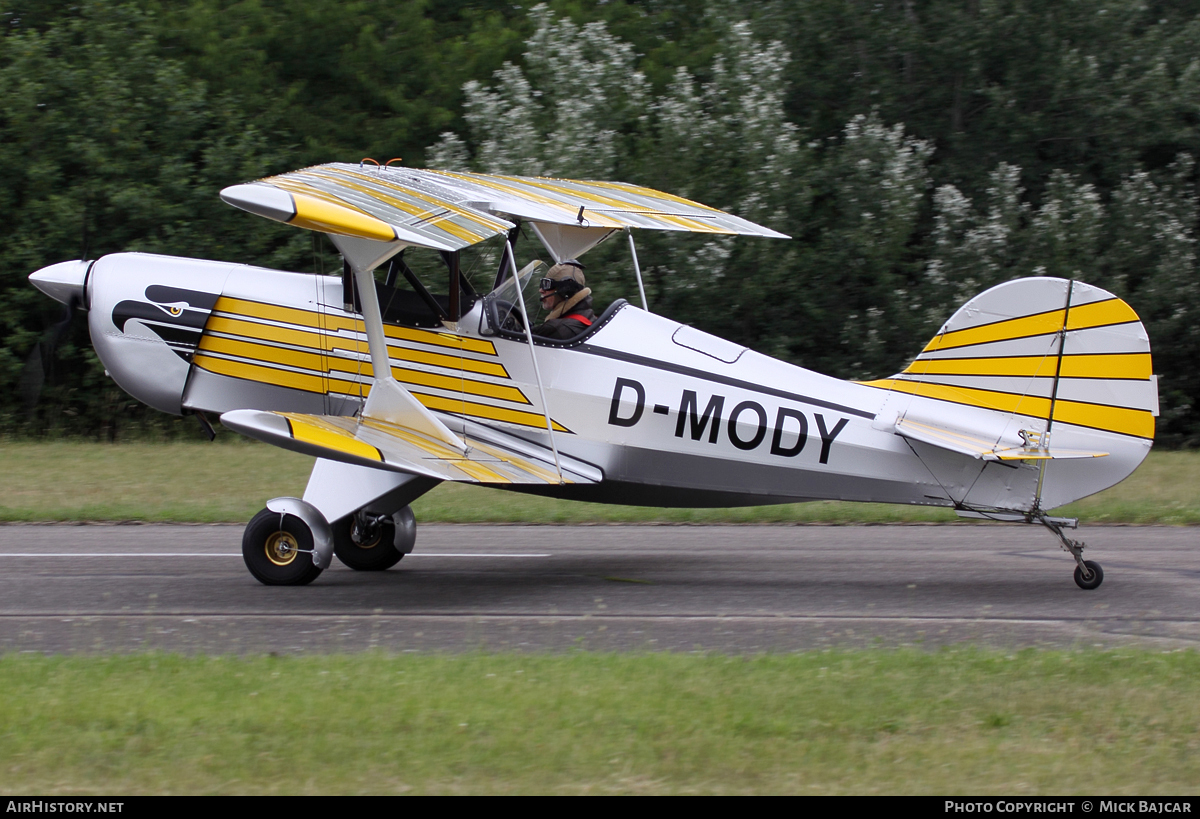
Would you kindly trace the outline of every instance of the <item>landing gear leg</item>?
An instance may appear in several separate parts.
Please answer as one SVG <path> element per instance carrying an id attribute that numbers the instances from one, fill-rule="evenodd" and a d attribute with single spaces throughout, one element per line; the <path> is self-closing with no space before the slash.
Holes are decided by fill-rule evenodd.
<path id="1" fill-rule="evenodd" d="M 1036 519 L 1058 538 L 1063 549 L 1071 554 L 1077 564 L 1074 574 L 1075 583 L 1082 589 L 1091 590 L 1099 587 L 1103 581 L 1104 574 L 1100 564 L 1094 561 L 1085 561 L 1082 556 L 1082 552 L 1085 547 L 1084 543 L 1066 537 L 1062 530 L 1061 524 L 1043 514 L 1038 514 Z"/>

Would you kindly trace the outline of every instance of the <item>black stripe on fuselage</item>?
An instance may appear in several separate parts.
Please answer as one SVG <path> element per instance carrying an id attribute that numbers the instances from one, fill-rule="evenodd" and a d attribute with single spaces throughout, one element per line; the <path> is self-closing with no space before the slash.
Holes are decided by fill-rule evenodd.
<path id="1" fill-rule="evenodd" d="M 862 410 L 806 396 L 692 368 L 628 353 L 611 350 L 587 344 L 578 346 L 579 351 L 651 368 L 666 371 L 788 400 L 837 411 L 847 414 L 872 420 L 876 415 Z"/>

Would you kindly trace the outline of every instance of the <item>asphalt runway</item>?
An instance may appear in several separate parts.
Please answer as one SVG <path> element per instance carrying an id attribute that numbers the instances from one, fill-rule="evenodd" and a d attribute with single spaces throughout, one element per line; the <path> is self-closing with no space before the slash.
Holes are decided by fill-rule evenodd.
<path id="1" fill-rule="evenodd" d="M 980 645 L 1003 648 L 1140 646 L 1167 649 L 1196 646 L 1200 630 L 1200 528 L 1094 527 L 1075 533 L 1089 544 L 1085 555 L 1103 565 L 1106 579 L 1097 591 L 1081 591 L 1072 580 L 1073 562 L 1048 532 L 1034 526 L 994 525 L 932 526 L 419 526 L 416 551 L 387 573 L 355 573 L 336 561 L 310 587 L 266 588 L 249 576 L 240 557 L 241 526 L 149 525 L 0 525 L 0 651 L 87 653 L 155 650 L 216 653 L 513 650 L 710 650 L 745 653 L 837 647 Z"/>

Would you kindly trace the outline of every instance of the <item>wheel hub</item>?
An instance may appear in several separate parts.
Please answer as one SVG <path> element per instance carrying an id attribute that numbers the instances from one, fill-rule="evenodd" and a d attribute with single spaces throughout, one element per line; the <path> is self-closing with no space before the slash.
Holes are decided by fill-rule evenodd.
<path id="1" fill-rule="evenodd" d="M 351 539 L 359 549 L 372 549 L 381 543 L 383 529 L 380 518 L 356 516 L 351 531 Z"/>
<path id="2" fill-rule="evenodd" d="M 290 533 L 283 531 L 277 531 L 268 537 L 265 544 L 265 553 L 270 562 L 278 566 L 287 566 L 295 560 L 298 553 L 298 544 L 295 538 Z"/>

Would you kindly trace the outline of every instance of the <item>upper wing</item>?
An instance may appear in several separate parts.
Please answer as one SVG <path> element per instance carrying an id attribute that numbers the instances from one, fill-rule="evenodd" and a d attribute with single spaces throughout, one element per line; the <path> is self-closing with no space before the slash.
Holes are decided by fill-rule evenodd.
<path id="1" fill-rule="evenodd" d="M 559 478 L 553 454 L 549 449 L 480 425 L 465 424 L 462 436 L 469 446 L 465 453 L 458 452 L 441 442 L 414 430 L 375 419 L 250 410 L 234 410 L 221 415 L 222 424 L 247 436 L 291 450 L 328 459 L 449 481 L 499 485 L 506 484 L 559 484 Z M 603 479 L 601 471 L 593 466 L 560 454 L 558 460 L 562 467 L 562 478 L 564 483 L 596 483 Z"/>
<path id="2" fill-rule="evenodd" d="M 620 182 L 593 181 L 395 169 L 392 173 L 415 182 L 427 180 L 447 191 L 455 191 L 465 198 L 493 212 L 504 213 L 543 223 L 583 227 L 615 229 L 631 228 L 789 238 L 781 233 L 705 205 L 646 187 Z"/>
<path id="3" fill-rule="evenodd" d="M 335 163 L 300 170 L 221 190 L 221 198 L 227 203 L 260 216 L 312 230 L 385 242 L 400 241 L 417 246 L 449 251 L 462 249 L 512 229 L 512 223 L 466 204 L 457 196 L 448 197 L 423 185 L 400 184 L 393 171 L 372 170 L 349 164 Z"/>
<path id="4" fill-rule="evenodd" d="M 632 228 L 789 238 L 780 233 L 719 210 L 676 196 L 628 183 L 441 172 L 400 167 L 370 167 L 334 162 L 223 189 L 221 196 L 227 203 L 273 220 L 330 233 L 387 242 L 395 241 L 452 252 L 513 229 L 507 215 L 539 224 L 602 230 Z"/>

